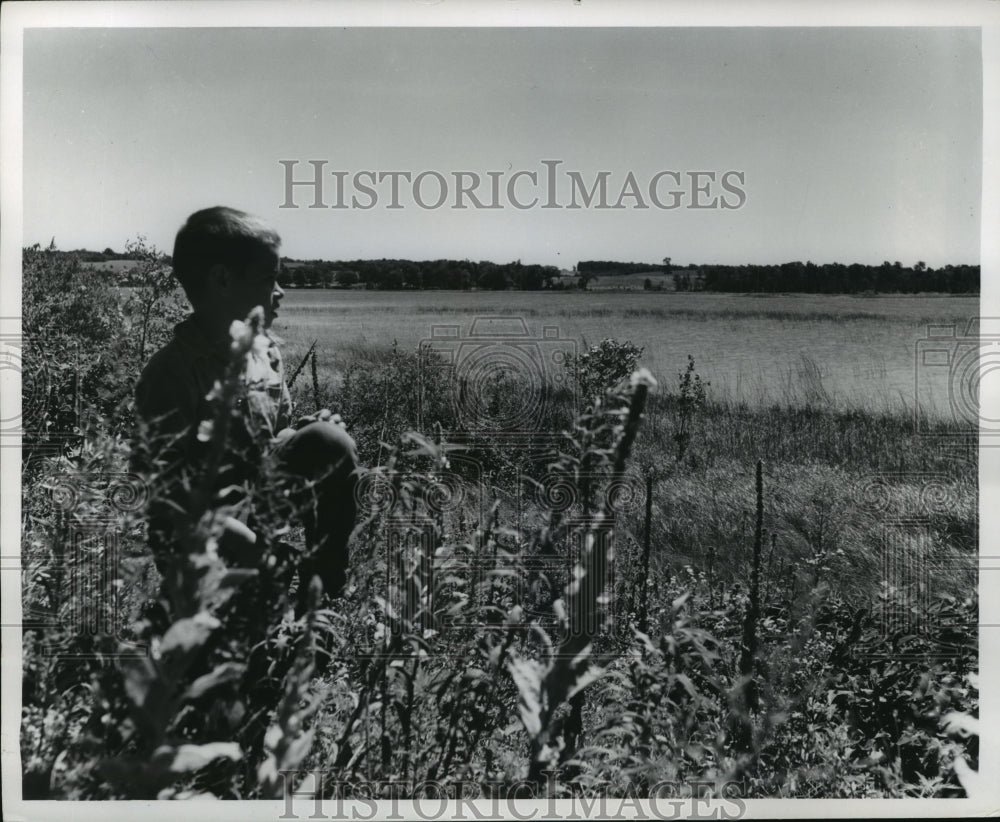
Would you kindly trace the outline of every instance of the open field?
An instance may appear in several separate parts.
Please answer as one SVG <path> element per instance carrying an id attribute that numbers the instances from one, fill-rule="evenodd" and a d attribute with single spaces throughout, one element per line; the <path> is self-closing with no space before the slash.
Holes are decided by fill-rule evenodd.
<path id="1" fill-rule="evenodd" d="M 948 369 L 922 369 L 919 381 L 915 379 L 916 343 L 927 338 L 929 325 L 954 325 L 956 336 L 964 336 L 969 319 L 978 316 L 978 298 L 942 296 L 895 296 L 737 295 L 693 293 L 446 292 L 288 291 L 274 329 L 289 342 L 287 358 L 293 364 L 315 339 L 324 364 L 340 368 L 352 352 L 398 345 L 409 350 L 433 336 L 435 326 L 458 325 L 466 335 L 476 316 L 504 315 L 524 318 L 530 334 L 541 336 L 544 327 L 556 327 L 560 337 L 575 341 L 581 350 L 607 337 L 631 341 L 645 349 L 641 362 L 660 379 L 671 383 L 694 355 L 700 375 L 711 382 L 712 399 L 742 401 L 758 407 L 779 403 L 912 414 L 916 381 L 921 385 L 921 410 L 939 418 L 949 416 Z"/>
<path id="2" fill-rule="evenodd" d="M 944 343 L 954 349 L 978 310 L 977 299 L 949 297 L 758 296 L 690 294 L 629 294 L 295 291 L 286 295 L 275 330 L 284 338 L 287 368 L 294 369 L 315 340 L 318 397 L 310 389 L 308 368 L 294 389 L 306 405 L 318 401 L 342 412 L 369 462 L 381 462 L 386 451 L 379 443 L 419 423 L 416 348 L 450 326 L 457 336 L 446 337 L 443 348 L 458 351 L 477 317 L 523 318 L 531 338 L 553 346 L 551 327 L 580 351 L 608 336 L 645 347 L 641 360 L 660 382 L 640 437 L 643 471 L 658 471 L 652 533 L 671 547 L 661 555 L 663 575 L 687 563 L 738 580 L 745 558 L 745 515 L 753 466 L 759 458 L 767 464 L 772 533 L 785 562 L 794 563 L 818 549 L 813 529 L 834 528 L 818 538 L 843 551 L 827 576 L 839 593 L 872 596 L 882 580 L 877 557 L 885 520 L 917 516 L 928 493 L 938 494 L 932 543 L 914 549 L 941 556 L 975 550 L 977 518 L 973 427 L 954 408 L 949 395 L 971 390 L 947 368 L 916 368 L 917 343 L 927 338 L 928 326 L 954 326 L 957 337 Z M 679 461 L 676 439 L 679 425 L 678 379 L 690 356 L 708 386 L 705 405 L 690 421 L 691 447 Z M 437 409 L 430 416 L 448 428 L 461 405 L 447 384 L 423 402 Z M 511 407 L 530 407 L 533 394 L 515 370 L 496 394 Z M 557 432 L 573 418 L 564 398 L 546 421 L 537 421 L 538 433 Z M 971 583 L 964 562 L 939 578 L 953 594 Z M 914 427 L 915 382 L 920 386 L 921 429 Z M 892 498 L 880 509 L 869 498 L 875 488 Z M 544 379 L 559 379 L 564 369 L 551 365 Z"/>
<path id="3" fill-rule="evenodd" d="M 151 444 L 134 430 L 129 398 L 137 371 L 183 313 L 177 290 L 155 299 L 149 348 L 138 346 L 149 289 L 95 288 L 89 272 L 38 250 L 25 253 L 25 326 L 48 344 L 26 349 L 25 374 L 51 368 L 37 433 L 24 447 L 22 556 L 24 612 L 46 617 L 25 627 L 21 743 L 25 794 L 36 798 L 277 797 L 279 769 L 322 769 L 351 790 L 371 779 L 396 784 L 402 796 L 428 780 L 489 790 L 536 784 L 552 769 L 558 796 L 643 795 L 661 780 L 733 784 L 741 797 L 961 796 L 950 761 L 961 754 L 977 767 L 975 741 L 952 739 L 940 720 L 950 712 L 975 713 L 978 501 L 976 434 L 950 411 L 949 381 L 964 344 L 956 337 L 938 340 L 931 375 L 913 365 L 928 324 L 964 326 L 979 308 L 975 299 L 622 294 L 299 291 L 287 294 L 278 324 L 295 399 L 302 414 L 326 407 L 341 414 L 362 455 L 361 515 L 352 540 L 349 584 L 329 601 L 314 593 L 300 617 L 290 599 L 300 584 L 288 560 L 304 550 L 302 528 L 286 507 L 287 489 L 268 470 L 232 504 L 213 494 L 178 514 L 190 553 L 162 588 L 146 541 L 142 509 L 116 491 L 115 478 L 131 478 L 154 494 L 158 477 L 131 474 L 129 455 Z M 660 385 L 647 397 L 640 387 L 590 403 L 583 384 L 550 358 L 536 382 L 514 367 L 452 373 L 416 348 L 437 329 L 465 335 L 482 315 L 525 320 L 530 350 L 580 350 L 609 336 L 641 345 Z M 229 447 L 226 421 L 241 420 L 240 348 L 205 434 L 220 457 Z M 213 528 L 246 505 L 253 512 L 260 556 L 222 556 Z M 917 431 L 909 411 L 918 377 L 933 420 Z M 677 378 L 691 355 L 695 374 L 711 381 L 705 396 Z M 208 459 L 192 467 L 197 489 L 222 481 Z M 452 335 L 437 347 L 465 358 L 478 352 Z M 153 662 L 126 654 L 136 641 L 161 649 Z M 494 338 L 485 365 L 516 362 Z M 523 413 L 528 436 L 509 436 L 503 422 Z M 79 401 L 92 420 L 81 437 L 73 411 Z M 164 771 L 172 751 L 204 754 Z M 101 613 L 102 633 L 78 623 L 82 613 Z M 81 348 L 94 355 L 72 370 Z"/>
<path id="4" fill-rule="evenodd" d="M 754 467 L 762 460 L 762 606 L 768 613 L 767 659 L 771 686 L 792 704 L 825 677 L 814 665 L 812 638 L 800 648 L 797 630 L 813 631 L 817 602 L 836 603 L 842 614 L 876 614 L 877 648 L 898 628 L 928 638 L 947 622 L 934 615 L 921 625 L 885 616 L 885 604 L 900 596 L 911 616 L 932 602 L 975 607 L 978 498 L 975 426 L 954 412 L 951 393 L 971 390 L 948 368 L 918 369 L 918 344 L 928 338 L 928 326 L 954 326 L 955 336 L 933 344 L 956 355 L 971 317 L 978 316 L 978 299 L 946 297 L 833 297 L 678 294 L 607 294 L 291 292 L 275 330 L 286 337 L 289 368 L 316 342 L 316 388 L 311 390 L 307 368 L 294 392 L 305 405 L 327 405 L 342 413 L 369 464 L 385 462 L 385 443 L 416 423 L 416 347 L 442 325 L 467 335 L 476 316 L 523 317 L 533 338 L 544 338 L 546 325 L 584 349 L 608 336 L 645 347 L 642 359 L 660 381 L 635 444 L 627 485 L 636 504 L 616 522 L 614 608 L 622 625 L 644 582 L 660 615 L 677 587 L 692 589 L 714 631 L 739 648 L 739 627 L 717 618 L 752 586 Z M 544 522 L 544 506 L 517 476 L 545 476 L 518 448 L 487 436 L 466 455 L 477 466 L 460 513 L 444 523 L 455 534 L 492 505 L 523 534 L 516 512 L 527 509 L 529 527 Z M 685 402 L 678 378 L 692 355 L 699 375 L 710 381 L 707 398 L 685 421 Z M 860 648 L 850 650 L 849 692 L 870 675 L 873 691 L 883 676 Z M 514 378 L 495 387 L 494 399 L 508 408 L 530 407 L 533 392 Z M 458 386 L 445 384 L 430 393 L 444 430 L 454 423 Z M 818 795 L 852 795 L 828 760 L 816 769 Z M 835 641 L 818 654 L 834 667 L 857 632 L 847 630 L 847 619 Z M 914 668 L 933 671 L 934 639 Z M 871 726 L 859 736 L 846 732 L 862 748 L 882 727 Z M 921 428 L 914 428 L 915 383 L 920 385 Z M 780 777 L 763 794 L 793 795 Z M 651 491 L 648 527 L 643 520 L 644 479 Z M 595 717 L 608 707 L 597 697 L 583 708 Z M 794 772 L 809 755 L 793 753 L 786 762 Z M 557 412 L 538 433 L 560 431 Z M 571 417 L 565 397 L 557 406 L 565 426 Z M 968 629 L 948 634 L 961 644 L 973 637 Z M 641 560 L 643 543 L 651 546 L 648 571 Z M 864 703 L 864 686 L 848 700 Z"/>

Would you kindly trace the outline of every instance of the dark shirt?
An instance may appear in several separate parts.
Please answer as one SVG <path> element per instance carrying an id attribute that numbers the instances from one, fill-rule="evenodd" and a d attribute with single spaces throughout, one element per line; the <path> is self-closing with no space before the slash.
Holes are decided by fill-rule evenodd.
<path id="1" fill-rule="evenodd" d="M 196 432 L 196 425 L 211 418 L 211 408 L 207 398 L 217 381 L 222 381 L 231 355 L 229 336 L 211 341 L 191 316 L 176 326 L 173 339 L 152 357 L 144 369 L 136 388 L 136 410 L 142 420 L 156 427 L 161 432 Z M 283 376 L 283 367 L 277 338 L 269 334 L 266 350 L 255 349 L 248 357 L 244 373 L 248 389 L 248 403 L 258 423 L 273 435 L 288 425 L 291 409 L 291 401 Z"/>
<path id="2" fill-rule="evenodd" d="M 230 338 L 209 339 L 192 315 L 175 327 L 173 339 L 149 360 L 136 386 L 136 412 L 144 430 L 133 448 L 133 469 L 153 480 L 150 509 L 150 539 L 155 552 L 173 539 L 171 521 L 175 521 L 177 509 L 188 510 L 191 489 L 209 447 L 209 436 L 198 436 L 202 423 L 212 420 L 215 412 L 209 397 L 217 383 L 223 380 L 232 355 Z M 245 359 L 242 371 L 246 390 L 239 395 L 240 425 L 231 426 L 224 464 L 212 485 L 218 489 L 253 481 L 259 462 L 259 443 L 273 437 L 290 421 L 291 401 L 283 376 L 283 367 L 277 338 L 269 334 L 260 337 Z"/>

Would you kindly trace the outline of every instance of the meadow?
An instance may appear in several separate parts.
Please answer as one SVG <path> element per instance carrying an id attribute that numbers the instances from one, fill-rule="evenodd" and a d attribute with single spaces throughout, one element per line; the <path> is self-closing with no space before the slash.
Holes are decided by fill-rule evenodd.
<path id="1" fill-rule="evenodd" d="M 376 464 L 385 453 L 362 433 L 375 428 L 384 439 L 424 423 L 424 434 L 434 434 L 406 390 L 419 391 L 417 351 L 423 346 L 455 350 L 474 340 L 473 323 L 481 317 L 522 318 L 527 339 L 582 353 L 607 338 L 641 347 L 638 362 L 658 381 L 640 437 L 642 473 L 658 473 L 651 529 L 665 547 L 653 560 L 697 567 L 738 580 L 745 552 L 749 491 L 756 460 L 764 460 L 769 482 L 769 530 L 778 548 L 774 560 L 792 568 L 816 551 L 837 556 L 827 573 L 848 597 L 874 594 L 883 580 L 878 553 L 886 523 L 922 515 L 932 494 L 938 537 L 929 552 L 953 571 L 938 576 L 940 590 L 955 595 L 970 587 L 967 561 L 941 558 L 975 551 L 977 526 L 974 438 L 967 420 L 955 419 L 949 392 L 968 391 L 947 369 L 924 369 L 919 397 L 915 393 L 917 341 L 927 339 L 929 326 L 953 326 L 959 338 L 979 311 L 976 298 L 929 296 L 712 295 L 692 293 L 563 293 L 290 291 L 274 328 L 284 339 L 288 369 L 295 368 L 312 345 L 321 397 L 311 397 L 309 373 L 301 371 L 294 389 L 307 402 L 317 400 L 341 412 L 349 427 L 359 428 L 363 455 Z M 551 362 L 528 374 L 514 361 L 496 400 L 520 407 L 532 404 L 528 378 L 548 380 L 565 376 L 565 367 Z M 691 359 L 705 390 L 704 401 L 686 424 L 688 445 L 678 448 L 681 407 L 678 384 Z M 562 417 L 535 421 L 538 434 L 559 434 L 587 398 L 563 398 Z M 446 387 L 438 400 L 437 423 L 454 428 L 463 401 Z M 914 412 L 919 402 L 921 428 L 916 427 Z M 445 343 L 433 339 L 447 329 Z"/>
<path id="2" fill-rule="evenodd" d="M 924 375 L 914 358 L 929 325 L 955 325 L 961 335 L 979 303 L 971 298 L 592 293 L 289 291 L 276 324 L 294 397 L 303 414 L 325 407 L 341 414 L 365 464 L 349 586 L 332 600 L 313 587 L 304 614 L 289 605 L 302 532 L 288 523 L 280 486 L 265 479 L 245 491 L 261 536 L 261 557 L 245 567 L 220 558 L 214 538 L 227 506 L 206 495 L 185 515 L 187 564 L 161 586 L 145 545 L 141 504 L 122 505 L 107 479 L 126 476 L 133 439 L 129 394 L 137 372 L 184 308 L 151 254 L 146 278 L 136 289 L 96 288 L 79 267 L 33 248 L 25 251 L 25 325 L 47 342 L 25 360 L 49 381 L 32 387 L 40 425 L 25 440 L 23 550 L 26 613 L 22 745 L 25 793 L 36 798 L 280 798 L 283 771 L 325 770 L 332 790 L 356 796 L 408 796 L 422 784 L 447 793 L 471 784 L 485 797 L 521 789 L 559 796 L 667 796 L 961 797 L 977 758 L 976 562 L 978 511 L 976 431 L 952 413 L 950 367 Z M 493 348 L 478 371 L 456 370 L 418 344 L 487 316 L 523 319 L 536 350 L 567 352 L 530 374 Z M 221 459 L 238 389 L 239 369 L 219 391 L 208 442 Z M 77 563 L 107 562 L 114 572 L 66 585 Z M 112 629 L 80 629 L 78 614 L 97 611 Z M 80 345 L 94 353 L 76 373 L 69 364 Z M 253 339 L 239 337 L 232 352 L 237 365 Z M 913 424 L 916 401 L 926 404 L 922 427 Z M 155 649 L 151 656 L 128 654 L 138 644 Z"/>
<path id="3" fill-rule="evenodd" d="M 978 317 L 978 298 L 949 296 L 745 295 L 663 292 L 389 292 L 346 290 L 289 290 L 274 329 L 289 341 L 288 359 L 293 362 L 315 339 L 325 365 L 340 369 L 354 354 L 389 348 L 394 341 L 407 351 L 433 336 L 435 325 L 461 325 L 467 334 L 474 317 L 493 315 L 523 317 L 531 334 L 540 335 L 543 327 L 554 327 L 560 337 L 572 340 L 581 351 L 605 338 L 627 339 L 644 348 L 642 364 L 670 383 L 685 366 L 688 354 L 696 357 L 700 374 L 712 384 L 713 399 L 748 403 L 758 408 L 773 403 L 793 405 L 820 401 L 828 408 L 904 414 L 913 412 L 916 341 L 926 339 L 929 325 L 956 325 L 956 337 L 964 336 L 970 319 Z M 947 375 L 925 369 L 927 392 L 921 395 L 922 408 L 939 417 L 949 413 Z"/>

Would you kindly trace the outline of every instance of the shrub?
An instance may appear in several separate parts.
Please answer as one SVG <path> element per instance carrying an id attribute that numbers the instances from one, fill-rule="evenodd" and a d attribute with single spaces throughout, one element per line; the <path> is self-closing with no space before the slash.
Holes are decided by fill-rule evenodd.
<path id="1" fill-rule="evenodd" d="M 608 338 L 593 346 L 587 351 L 576 356 L 568 365 L 579 386 L 581 393 L 585 401 L 589 401 L 617 385 L 635 371 L 644 349 L 628 341 L 621 342 Z"/>
<path id="2" fill-rule="evenodd" d="M 135 350 L 134 360 L 137 369 L 141 369 L 150 355 L 168 342 L 174 325 L 181 321 L 187 313 L 187 301 L 164 255 L 154 247 L 148 245 L 144 237 L 140 236 L 126 244 L 126 254 L 138 263 L 125 274 L 123 278 L 129 289 L 124 305 L 127 315 L 132 318 L 131 328 Z"/>
<path id="3" fill-rule="evenodd" d="M 41 250 L 38 245 L 23 250 L 22 320 L 25 339 L 22 358 L 24 410 L 24 441 L 26 462 L 44 450 L 79 442 L 84 430 L 94 417 L 111 416 L 128 393 L 127 369 L 123 367 L 124 353 L 122 329 L 125 325 L 125 315 L 119 294 L 111 282 L 82 268 L 77 258 L 53 250 Z"/>
<path id="4" fill-rule="evenodd" d="M 407 352 L 394 343 L 389 351 L 373 353 L 369 358 L 353 360 L 345 369 L 338 390 L 328 384 L 313 397 L 308 397 L 303 390 L 296 396 L 301 403 L 311 402 L 341 414 L 358 446 L 363 464 L 376 465 L 384 462 L 391 443 L 397 442 L 406 431 L 419 427 L 426 432 L 433 432 L 439 427 L 452 430 L 456 423 L 451 397 L 451 386 L 444 371 L 428 351 Z"/>
<path id="5" fill-rule="evenodd" d="M 259 563 L 243 568 L 227 567 L 216 548 L 222 525 L 233 509 L 210 493 L 225 454 L 242 384 L 241 361 L 252 342 L 252 333 L 238 340 L 226 380 L 215 390 L 211 448 L 199 472 L 191 477 L 192 499 L 175 524 L 180 546 L 158 596 L 147 585 L 140 603 L 143 614 L 134 631 L 112 633 L 107 627 L 49 635 L 50 653 L 89 660 L 67 676 L 89 692 L 82 725 L 56 758 L 73 763 L 72 780 L 45 778 L 56 766 L 40 755 L 38 789 L 43 795 L 149 799 L 206 794 L 235 797 L 272 796 L 281 794 L 276 770 L 296 766 L 308 751 L 308 733 L 301 728 L 311 713 L 299 703 L 308 696 L 315 637 L 325 623 L 314 594 L 306 615 L 295 621 L 286 615 L 290 574 L 286 547 L 272 537 L 280 523 L 264 521 L 258 528 L 262 547 Z M 134 535 L 141 522 L 142 508 L 158 487 L 132 475 L 137 503 L 94 519 L 95 472 L 85 449 L 61 465 L 55 483 L 71 483 L 81 496 L 69 511 L 73 521 L 56 520 L 48 530 L 35 532 L 56 560 L 72 547 L 80 548 L 79 527 L 94 528 L 93 544 L 82 542 L 89 563 L 103 562 L 104 589 L 80 591 L 80 582 L 95 578 L 93 569 L 69 567 L 65 575 L 73 596 L 58 608 L 80 607 L 79 596 L 98 606 L 120 605 L 115 591 L 130 584 L 128 569 L 97 555 L 117 532 Z M 61 743 L 49 739 L 36 745 L 42 753 Z M 271 498 L 279 493 L 274 485 L 258 490 Z M 44 710 L 45 700 L 36 707 L 26 699 L 29 710 Z"/>
<path id="6" fill-rule="evenodd" d="M 24 249 L 22 306 L 25 343 L 23 352 L 24 440 L 26 462 L 41 453 L 80 443 L 84 432 L 95 427 L 117 434 L 129 434 L 133 424 L 131 401 L 135 379 L 150 352 L 167 340 L 173 325 L 184 316 L 184 300 L 161 255 L 140 238 L 127 246 L 140 262 L 130 276 L 131 286 L 120 285 L 108 276 L 82 267 L 77 256 L 35 246 Z"/>
<path id="7" fill-rule="evenodd" d="M 686 370 L 678 375 L 677 420 L 676 430 L 673 436 L 677 449 L 677 462 L 682 460 L 691 442 L 691 433 L 692 421 L 696 412 L 704 407 L 706 403 L 706 390 L 710 383 L 702 380 L 695 370 L 694 356 L 688 355 L 688 364 Z"/>

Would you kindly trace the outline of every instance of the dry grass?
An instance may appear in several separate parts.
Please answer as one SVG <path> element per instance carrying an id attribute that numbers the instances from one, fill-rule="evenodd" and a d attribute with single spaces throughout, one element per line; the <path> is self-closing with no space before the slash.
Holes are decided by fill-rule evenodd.
<path id="1" fill-rule="evenodd" d="M 978 298 L 917 296 L 905 298 L 796 295 L 762 296 L 687 294 L 595 294 L 502 292 L 443 292 L 289 291 L 276 330 L 288 340 L 289 362 L 294 362 L 317 339 L 321 365 L 334 377 L 352 360 L 389 348 L 395 340 L 403 350 L 414 350 L 421 340 L 430 339 L 434 325 L 459 325 L 467 332 L 475 316 L 499 315 L 524 317 L 533 336 L 541 337 L 543 327 L 556 327 L 561 338 L 575 340 L 581 352 L 607 336 L 644 347 L 643 363 L 661 384 L 672 385 L 690 353 L 696 357 L 701 375 L 713 385 L 712 397 L 759 408 L 770 404 L 802 405 L 822 395 L 837 409 L 900 413 L 914 405 L 914 355 L 916 341 L 925 337 L 928 323 L 955 323 L 961 333 L 970 317 L 978 316 Z M 937 416 L 948 412 L 945 394 L 932 410 Z"/>

